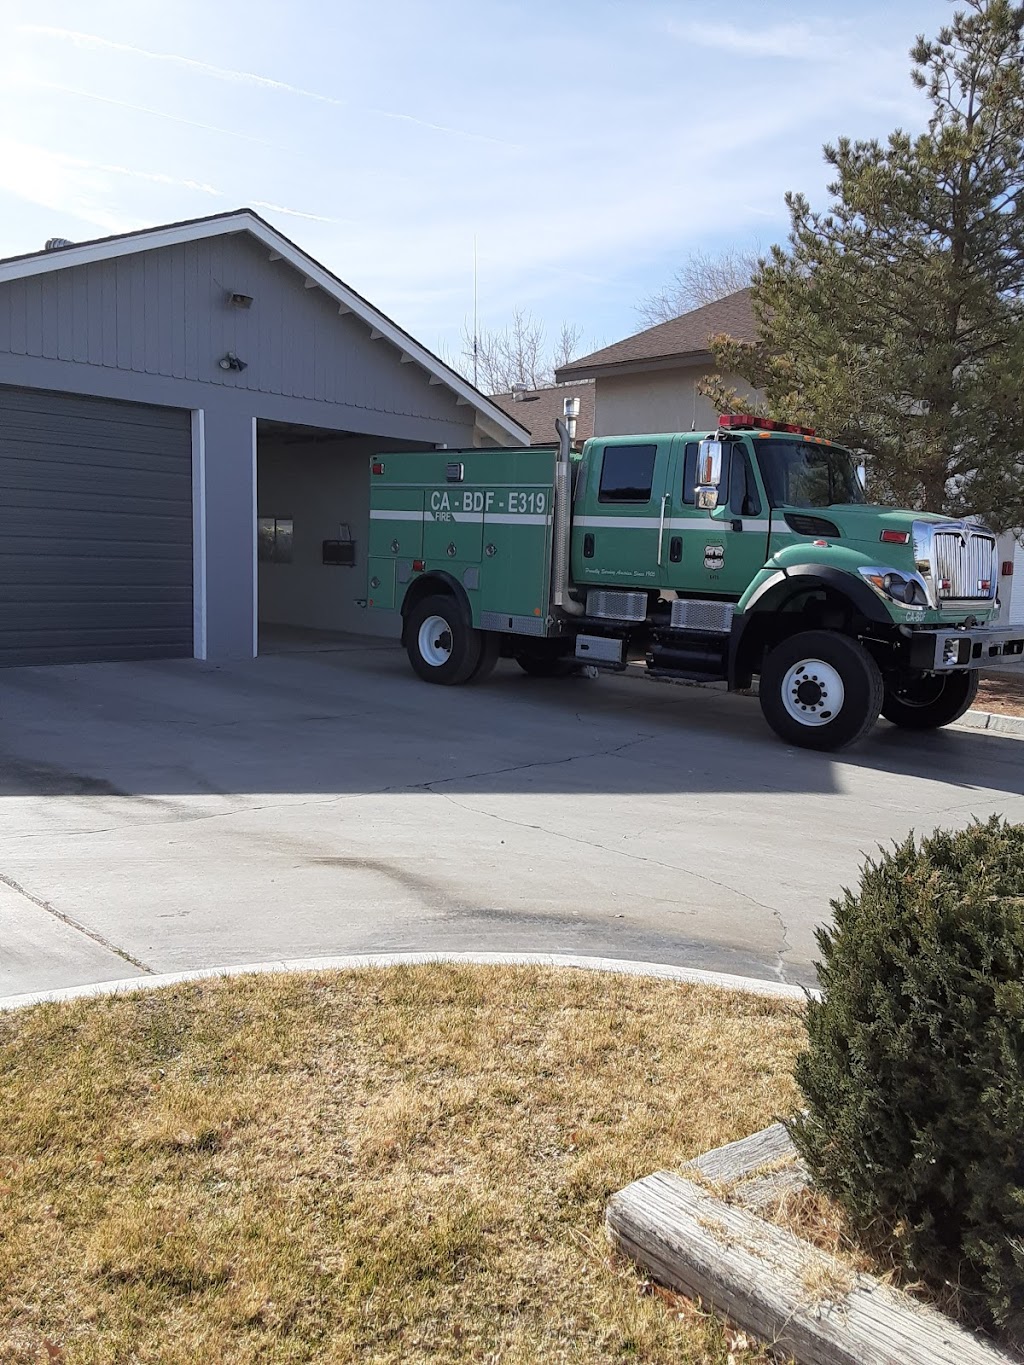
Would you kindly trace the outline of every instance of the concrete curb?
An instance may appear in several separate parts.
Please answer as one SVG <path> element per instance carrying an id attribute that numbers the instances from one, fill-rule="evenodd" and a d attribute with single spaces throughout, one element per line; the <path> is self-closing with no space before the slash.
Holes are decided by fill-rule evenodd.
<path id="1" fill-rule="evenodd" d="M 681 967 L 628 960 L 560 954 L 480 952 L 396 952 L 277 960 L 151 975 L 24 994 L 0 998 L 0 1011 L 14 1010 L 36 1004 L 153 990 L 181 983 L 239 975 L 360 969 L 446 962 L 479 965 L 532 965 L 566 967 L 659 978 L 779 999 L 803 1002 L 808 994 L 815 998 L 820 993 L 787 983 Z"/>
<path id="2" fill-rule="evenodd" d="M 982 711 L 970 710 L 956 724 L 961 727 L 1020 736 L 1024 736 L 1024 717 L 1019 717 Z"/>

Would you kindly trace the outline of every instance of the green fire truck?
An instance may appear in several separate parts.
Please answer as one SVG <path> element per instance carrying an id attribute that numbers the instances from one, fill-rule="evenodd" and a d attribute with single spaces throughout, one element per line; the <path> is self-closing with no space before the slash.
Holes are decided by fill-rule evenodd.
<path id="1" fill-rule="evenodd" d="M 502 656 L 514 658 L 528 674 L 547 677 L 641 666 L 664 678 L 727 682 L 731 690 L 749 689 L 756 677 L 763 716 L 784 742 L 831 751 L 859 741 L 881 715 L 898 726 L 920 731 L 951 724 L 971 706 L 981 669 L 1024 669 L 1024 629 L 995 626 L 999 572 L 995 535 L 978 523 L 866 504 L 854 455 L 810 430 L 747 416 L 723 416 L 717 431 L 592 438 L 576 454 L 560 421 L 558 447 L 386 453 L 371 460 L 367 608 L 401 612 L 404 644 L 413 670 L 425 681 L 450 685 L 480 681 Z"/>

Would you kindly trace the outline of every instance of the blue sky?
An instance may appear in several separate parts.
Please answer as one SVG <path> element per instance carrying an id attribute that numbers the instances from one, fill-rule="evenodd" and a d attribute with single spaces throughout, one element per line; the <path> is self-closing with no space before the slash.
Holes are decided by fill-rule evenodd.
<path id="1" fill-rule="evenodd" d="M 947 0 L 860 0 L 860 4 L 722 0 L 354 0 L 233 3 L 3 0 L 0 4 L 0 256 L 39 248 L 49 235 L 77 240 L 250 205 L 431 347 L 454 346 L 472 307 L 473 242 L 478 242 L 481 324 L 501 327 L 516 304 L 528 308 L 555 332 L 562 318 L 581 323 L 587 350 L 640 329 L 635 302 L 667 280 L 689 249 L 770 242 L 785 235 L 784 191 L 800 188 L 821 204 L 827 179 L 820 144 L 840 133 L 867 137 L 922 124 L 925 104 L 909 82 L 907 49 L 918 31 L 934 33 L 952 12 Z"/>

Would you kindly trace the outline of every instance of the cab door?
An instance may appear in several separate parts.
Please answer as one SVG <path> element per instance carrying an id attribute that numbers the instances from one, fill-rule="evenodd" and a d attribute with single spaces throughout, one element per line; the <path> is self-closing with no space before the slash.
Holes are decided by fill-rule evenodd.
<path id="1" fill-rule="evenodd" d="M 576 583 L 654 589 L 667 585 L 667 531 L 670 503 L 670 478 L 674 463 L 674 439 L 671 435 L 629 438 L 610 438 L 603 445 L 598 439 L 590 449 L 585 486 L 578 488 L 574 509 L 572 546 L 573 576 Z"/>
<path id="2" fill-rule="evenodd" d="M 745 440 L 728 442 L 717 506 L 711 513 L 696 508 L 697 441 L 682 442 L 677 464 L 679 505 L 669 521 L 667 540 L 670 575 L 667 585 L 684 595 L 707 596 L 738 600 L 767 558 L 770 522 L 766 495 Z"/>

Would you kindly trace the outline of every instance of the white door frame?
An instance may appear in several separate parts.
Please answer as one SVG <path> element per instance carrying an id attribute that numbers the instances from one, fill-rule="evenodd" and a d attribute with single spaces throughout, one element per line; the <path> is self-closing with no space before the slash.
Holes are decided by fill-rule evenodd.
<path id="1" fill-rule="evenodd" d="M 192 458 L 193 562 L 193 658 L 206 660 L 207 656 L 207 563 L 205 411 L 197 408 L 191 412 Z"/>
<path id="2" fill-rule="evenodd" d="M 258 450 L 257 419 L 254 415 L 252 419 L 252 449 L 251 454 L 252 462 L 251 477 L 252 499 L 252 623 L 252 658 L 258 657 L 259 624 L 259 563 L 258 556 L 259 546 L 258 523 Z"/>

